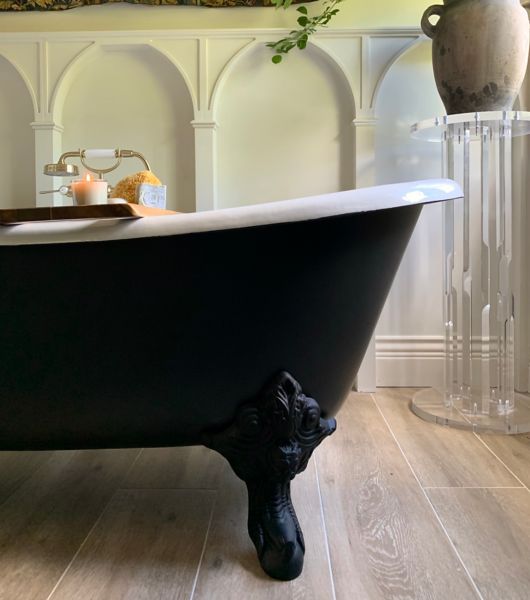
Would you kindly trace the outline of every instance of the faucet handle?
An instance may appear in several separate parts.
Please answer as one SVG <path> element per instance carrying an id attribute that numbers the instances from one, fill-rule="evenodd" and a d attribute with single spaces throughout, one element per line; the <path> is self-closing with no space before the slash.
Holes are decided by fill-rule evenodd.
<path id="1" fill-rule="evenodd" d="M 39 194 L 45 194 L 56 193 L 58 192 L 66 196 L 72 196 L 71 190 L 70 186 L 64 185 L 57 189 L 55 190 L 40 191 Z"/>

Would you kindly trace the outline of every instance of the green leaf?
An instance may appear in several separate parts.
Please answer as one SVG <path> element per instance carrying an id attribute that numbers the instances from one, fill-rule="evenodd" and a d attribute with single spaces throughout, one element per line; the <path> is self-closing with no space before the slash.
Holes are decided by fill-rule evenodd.
<path id="1" fill-rule="evenodd" d="M 297 22 L 299 29 L 295 29 L 289 32 L 288 36 L 276 42 L 270 42 L 266 44 L 269 47 L 273 48 L 276 53 L 272 59 L 275 64 L 280 63 L 282 59 L 281 54 L 285 54 L 296 47 L 302 50 L 307 46 L 309 36 L 315 33 L 319 27 L 326 27 L 329 22 L 340 10 L 337 6 L 346 0 L 324 0 L 322 7 L 321 13 L 311 18 L 307 16 L 308 12 L 306 6 L 300 6 L 295 10 L 303 16 L 298 17 Z M 277 8 L 282 6 L 286 9 L 292 4 L 293 0 L 270 0 Z"/>

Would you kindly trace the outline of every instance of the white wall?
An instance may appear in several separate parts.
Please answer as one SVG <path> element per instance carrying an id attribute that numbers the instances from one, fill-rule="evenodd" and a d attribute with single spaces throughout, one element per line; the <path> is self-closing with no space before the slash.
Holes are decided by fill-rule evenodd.
<path id="1" fill-rule="evenodd" d="M 2 208 L 22 207 L 34 204 L 34 180 L 35 176 L 34 137 L 30 124 L 33 120 L 33 108 L 30 96 L 22 78 L 12 65 L 0 56 L 0 116 L 0 172 L 0 180 L 2 184 L 1 204 Z"/>

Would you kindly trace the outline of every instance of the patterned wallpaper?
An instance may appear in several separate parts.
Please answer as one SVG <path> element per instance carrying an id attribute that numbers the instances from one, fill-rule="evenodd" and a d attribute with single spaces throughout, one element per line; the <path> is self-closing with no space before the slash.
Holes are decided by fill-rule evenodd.
<path id="1" fill-rule="evenodd" d="M 90 5 L 96 5 L 119 2 L 127 2 L 133 4 L 158 5 L 187 5 L 217 7 L 240 6 L 272 6 L 272 0 L 0 0 L 0 11 L 25 11 L 48 10 L 61 10 Z M 293 3 L 304 1 L 312 1 L 310 0 L 294 0 Z"/>

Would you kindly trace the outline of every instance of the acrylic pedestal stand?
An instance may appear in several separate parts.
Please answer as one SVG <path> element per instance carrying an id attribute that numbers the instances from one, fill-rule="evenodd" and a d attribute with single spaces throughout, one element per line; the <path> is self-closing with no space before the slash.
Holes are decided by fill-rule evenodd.
<path id="1" fill-rule="evenodd" d="M 514 240 L 519 235 L 512 191 L 512 138 L 530 133 L 530 112 L 501 111 L 452 115 L 420 122 L 412 127 L 412 136 L 419 139 L 441 143 L 445 176 L 458 181 L 464 190 L 464 198 L 443 205 L 444 307 L 445 341 L 444 354 L 444 389 L 429 389 L 418 392 L 412 399 L 412 411 L 425 420 L 467 429 L 508 433 L 530 432 L 530 396 L 515 391 L 515 336 L 519 335 L 519 316 L 514 307 L 514 281 L 520 269 L 514 250 Z"/>

